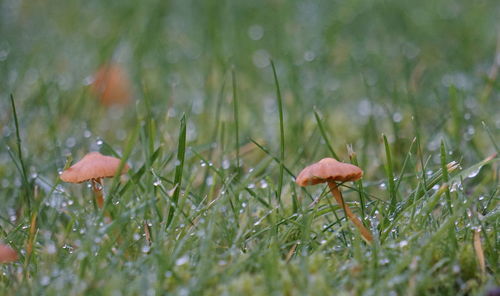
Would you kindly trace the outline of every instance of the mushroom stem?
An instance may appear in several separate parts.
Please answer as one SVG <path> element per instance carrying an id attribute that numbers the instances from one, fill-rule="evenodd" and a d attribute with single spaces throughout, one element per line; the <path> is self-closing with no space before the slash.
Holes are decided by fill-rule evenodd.
<path id="1" fill-rule="evenodd" d="M 346 215 L 354 224 L 358 229 L 366 241 L 370 242 L 374 239 L 371 233 L 354 214 L 350 209 L 347 204 L 344 203 L 343 197 L 338 187 L 337 183 L 333 181 L 329 181 L 328 184 L 331 192 L 339 204 L 344 210 Z"/>
<path id="2" fill-rule="evenodd" d="M 104 200 L 102 190 L 102 178 L 91 179 L 92 188 L 94 192 L 97 205 L 101 210 L 104 206 Z"/>

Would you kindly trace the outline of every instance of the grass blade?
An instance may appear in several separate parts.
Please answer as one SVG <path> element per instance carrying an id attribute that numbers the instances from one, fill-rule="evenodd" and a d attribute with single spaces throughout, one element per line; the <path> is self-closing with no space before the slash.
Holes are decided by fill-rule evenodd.
<path id="1" fill-rule="evenodd" d="M 333 157 L 338 160 L 339 160 L 339 158 L 333 149 L 329 141 L 327 136 L 323 125 L 317 110 L 314 110 L 314 115 L 321 134 L 326 144 L 328 149 Z"/>
<path id="2" fill-rule="evenodd" d="M 236 76 L 234 70 L 234 68 L 231 73 L 232 75 L 233 100 L 233 106 L 235 129 L 235 142 L 236 164 L 236 168 L 239 173 L 240 164 L 239 143 L 239 118 L 238 113 L 239 105 L 238 107 L 237 87 Z"/>
<path id="3" fill-rule="evenodd" d="M 181 119 L 181 124 L 179 133 L 178 146 L 177 159 L 175 163 L 176 167 L 174 179 L 175 189 L 174 193 L 172 197 L 172 201 L 175 205 L 170 205 L 166 225 L 165 227 L 168 228 L 168 227 L 172 221 L 174 214 L 175 209 L 178 203 L 179 198 L 181 189 L 181 185 L 183 173 L 184 163 L 185 158 L 186 138 L 186 119 L 184 113 Z"/>
<path id="4" fill-rule="evenodd" d="M 280 123 L 280 168 L 279 181 L 277 190 L 277 199 L 281 204 L 281 196 L 283 184 L 284 174 L 284 168 L 285 146 L 285 137 L 284 133 L 283 114 L 282 98 L 278 79 L 275 66 L 273 61 L 271 59 L 271 64 L 274 78 L 276 86 L 276 92 Z"/>
<path id="5" fill-rule="evenodd" d="M 389 213 L 391 216 L 393 214 L 396 208 L 397 198 L 395 188 L 394 178 L 393 167 L 391 152 L 389 144 L 386 136 L 383 134 L 383 138 L 384 142 L 386 157 L 386 163 L 385 167 L 386 175 L 388 179 L 388 189 L 390 194 L 390 198 Z"/>
<path id="6" fill-rule="evenodd" d="M 26 168 L 23 157 L 22 152 L 22 144 L 19 130 L 19 126 L 17 113 L 13 95 L 11 93 L 10 97 L 11 105 L 14 118 L 15 127 L 16 133 L 17 148 L 18 154 L 19 165 L 22 173 L 23 185 L 25 192 L 25 198 L 28 209 L 28 215 L 31 216 L 31 191 L 28 179 Z"/>

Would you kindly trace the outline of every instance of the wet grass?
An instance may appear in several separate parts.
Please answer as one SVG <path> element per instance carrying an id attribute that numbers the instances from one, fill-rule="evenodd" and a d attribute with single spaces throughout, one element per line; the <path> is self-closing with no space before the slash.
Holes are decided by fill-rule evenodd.
<path id="1" fill-rule="evenodd" d="M 499 284 L 499 161 L 498 157 L 500 118 L 498 15 L 500 6 L 496 1 L 420 1 L 417 8 L 412 1 L 201 1 L 109 1 L 0 2 L 0 208 L 0 239 L 20 252 L 19 262 L 0 266 L 0 295 L 419 295 L 482 295 Z M 326 185 L 299 188 L 293 181 L 302 168 L 326 156 L 359 165 L 365 172 L 362 180 L 340 186 L 348 204 L 374 234 L 373 244 L 366 244 L 331 197 Z M 57 174 L 92 150 L 121 158 L 132 167 L 126 176 L 104 181 L 105 210 L 98 210 L 88 184 L 63 184 Z M 132 81 L 134 103 L 123 107 L 102 107 L 89 89 L 89 77 L 104 63 L 111 60 L 123 65 Z"/>

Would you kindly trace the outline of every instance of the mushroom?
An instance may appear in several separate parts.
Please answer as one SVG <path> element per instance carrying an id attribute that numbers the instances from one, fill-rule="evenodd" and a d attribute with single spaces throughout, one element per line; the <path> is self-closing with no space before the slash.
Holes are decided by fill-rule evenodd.
<path id="1" fill-rule="evenodd" d="M 122 160 L 109 156 L 105 156 L 98 152 L 91 152 L 86 155 L 79 161 L 69 168 L 63 171 L 60 177 L 64 182 L 75 183 L 81 183 L 85 181 L 90 181 L 96 198 L 96 202 L 99 208 L 103 208 L 104 204 L 102 189 L 102 178 L 107 178 L 115 176 Z M 126 163 L 120 173 L 121 175 L 128 171 L 129 167 Z"/>
<path id="2" fill-rule="evenodd" d="M 8 263 L 16 261 L 18 259 L 18 255 L 16 251 L 9 246 L 8 245 L 0 244 L 0 263 Z"/>
<path id="3" fill-rule="evenodd" d="M 354 165 L 340 162 L 332 158 L 324 158 L 318 162 L 304 168 L 299 174 L 296 179 L 296 183 L 300 186 L 305 186 L 314 185 L 327 182 L 331 192 L 339 204 L 344 210 L 347 217 L 352 221 L 366 241 L 371 242 L 373 239 L 371 232 L 367 229 L 344 202 L 343 197 L 338 187 L 337 181 L 342 182 L 355 181 L 360 179 L 364 172 L 358 167 Z"/>
<path id="4" fill-rule="evenodd" d="M 126 105 L 131 101 L 132 93 L 130 85 L 131 83 L 123 67 L 115 63 L 111 63 L 100 67 L 94 76 L 91 86 L 91 90 L 97 98 L 98 97 L 101 103 L 106 106 L 115 105 Z"/>

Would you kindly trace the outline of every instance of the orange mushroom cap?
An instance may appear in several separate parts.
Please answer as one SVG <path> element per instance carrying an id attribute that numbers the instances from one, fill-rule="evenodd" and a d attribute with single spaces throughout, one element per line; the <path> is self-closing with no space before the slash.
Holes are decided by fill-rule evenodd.
<path id="1" fill-rule="evenodd" d="M 98 152 L 91 152 L 86 155 L 79 161 L 69 168 L 64 171 L 60 176 L 60 177 L 64 182 L 79 183 L 93 179 L 109 177 L 113 177 L 116 173 L 119 167 L 121 160 L 117 158 L 109 156 L 105 156 Z M 121 174 L 127 173 L 129 167 L 126 163 L 122 170 Z"/>
<path id="2" fill-rule="evenodd" d="M 118 64 L 111 64 L 113 63 L 102 66 L 94 76 L 94 80 L 91 86 L 91 90 L 97 98 L 98 97 L 102 104 L 107 106 L 115 104 L 116 105 L 123 105 L 128 104 L 131 100 L 132 94 L 131 83 L 123 67 Z"/>
<path id="3" fill-rule="evenodd" d="M 299 174 L 296 179 L 296 183 L 301 186 L 314 185 L 330 181 L 338 181 L 343 182 L 360 180 L 364 172 L 358 167 L 354 165 L 340 162 L 332 158 L 324 158 L 318 162 L 304 168 Z"/>
<path id="4" fill-rule="evenodd" d="M 8 245 L 0 244 L 0 263 L 9 263 L 17 260 L 18 259 L 18 255 L 16 251 L 9 246 Z"/>

